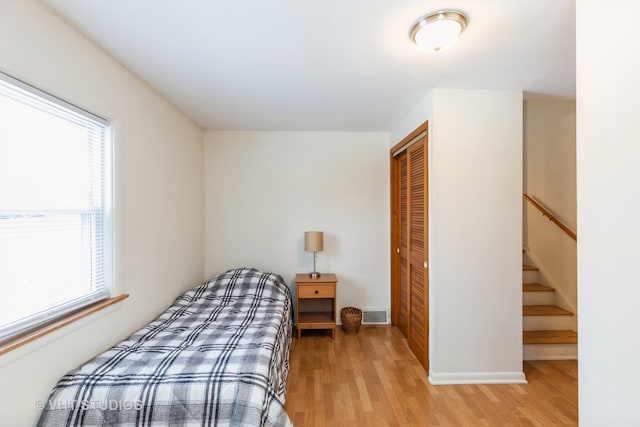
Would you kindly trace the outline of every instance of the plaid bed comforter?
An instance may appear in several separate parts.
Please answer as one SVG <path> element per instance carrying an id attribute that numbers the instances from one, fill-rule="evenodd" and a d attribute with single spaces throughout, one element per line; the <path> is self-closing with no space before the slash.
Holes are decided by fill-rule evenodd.
<path id="1" fill-rule="evenodd" d="M 130 337 L 62 378 L 52 392 L 39 421 L 40 426 L 76 426 L 111 425 L 144 426 L 291 426 L 290 421 L 284 409 L 286 380 L 288 375 L 292 325 L 290 289 L 279 275 L 259 272 L 253 268 L 228 271 L 182 295 L 158 318 Z"/>

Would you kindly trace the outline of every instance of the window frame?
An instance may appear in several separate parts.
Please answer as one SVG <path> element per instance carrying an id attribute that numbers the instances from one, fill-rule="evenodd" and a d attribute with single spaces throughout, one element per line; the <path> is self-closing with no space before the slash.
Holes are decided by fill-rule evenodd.
<path id="1" fill-rule="evenodd" d="M 90 220 L 85 217 L 94 215 L 86 212 L 99 212 L 101 220 L 100 230 L 102 238 L 99 245 L 97 240 L 83 256 L 90 252 L 93 254 L 101 249 L 102 253 L 101 291 L 93 291 L 78 298 L 69 298 L 64 302 L 5 324 L 0 329 L 0 355 L 21 345 L 64 326 L 87 315 L 127 298 L 127 293 L 114 298 L 115 284 L 115 274 L 114 261 L 115 257 L 114 200 L 114 155 L 113 124 L 106 119 L 0 71 L 0 82 L 13 86 L 26 95 L 59 109 L 66 110 L 71 116 L 75 115 L 100 126 L 103 138 L 99 138 L 102 155 L 101 180 L 102 206 L 98 208 L 91 206 L 85 209 L 79 209 L 72 214 L 81 216 L 83 230 L 87 227 L 86 221 L 93 221 L 95 217 Z M 51 213 L 56 210 L 43 206 L 39 213 Z M 0 212 L 11 212 L 11 209 L 1 209 Z M 61 115 L 59 120 L 66 120 Z"/>

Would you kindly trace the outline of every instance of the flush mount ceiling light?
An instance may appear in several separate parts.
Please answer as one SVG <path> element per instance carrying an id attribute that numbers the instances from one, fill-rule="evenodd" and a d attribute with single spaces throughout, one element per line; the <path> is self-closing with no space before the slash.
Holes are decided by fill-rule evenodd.
<path id="1" fill-rule="evenodd" d="M 411 30 L 411 38 L 413 42 L 421 48 L 432 53 L 442 51 L 453 45 L 466 26 L 466 18 L 461 12 L 449 10 L 441 10 L 420 18 Z"/>

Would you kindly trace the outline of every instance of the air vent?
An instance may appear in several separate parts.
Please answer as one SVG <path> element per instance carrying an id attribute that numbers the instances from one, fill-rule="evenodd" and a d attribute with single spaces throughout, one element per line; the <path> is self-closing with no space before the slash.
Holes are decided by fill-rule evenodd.
<path id="1" fill-rule="evenodd" d="M 387 310 L 371 310 L 369 311 L 363 311 L 363 315 L 362 322 L 364 324 L 388 324 L 387 317 Z"/>

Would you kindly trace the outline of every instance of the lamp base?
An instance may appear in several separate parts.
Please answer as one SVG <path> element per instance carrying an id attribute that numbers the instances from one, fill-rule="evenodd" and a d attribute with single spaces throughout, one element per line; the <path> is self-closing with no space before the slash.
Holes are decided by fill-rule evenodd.
<path id="1" fill-rule="evenodd" d="M 309 275 L 310 278 L 313 279 L 318 279 L 321 275 L 320 273 L 316 272 L 310 272 Z"/>

